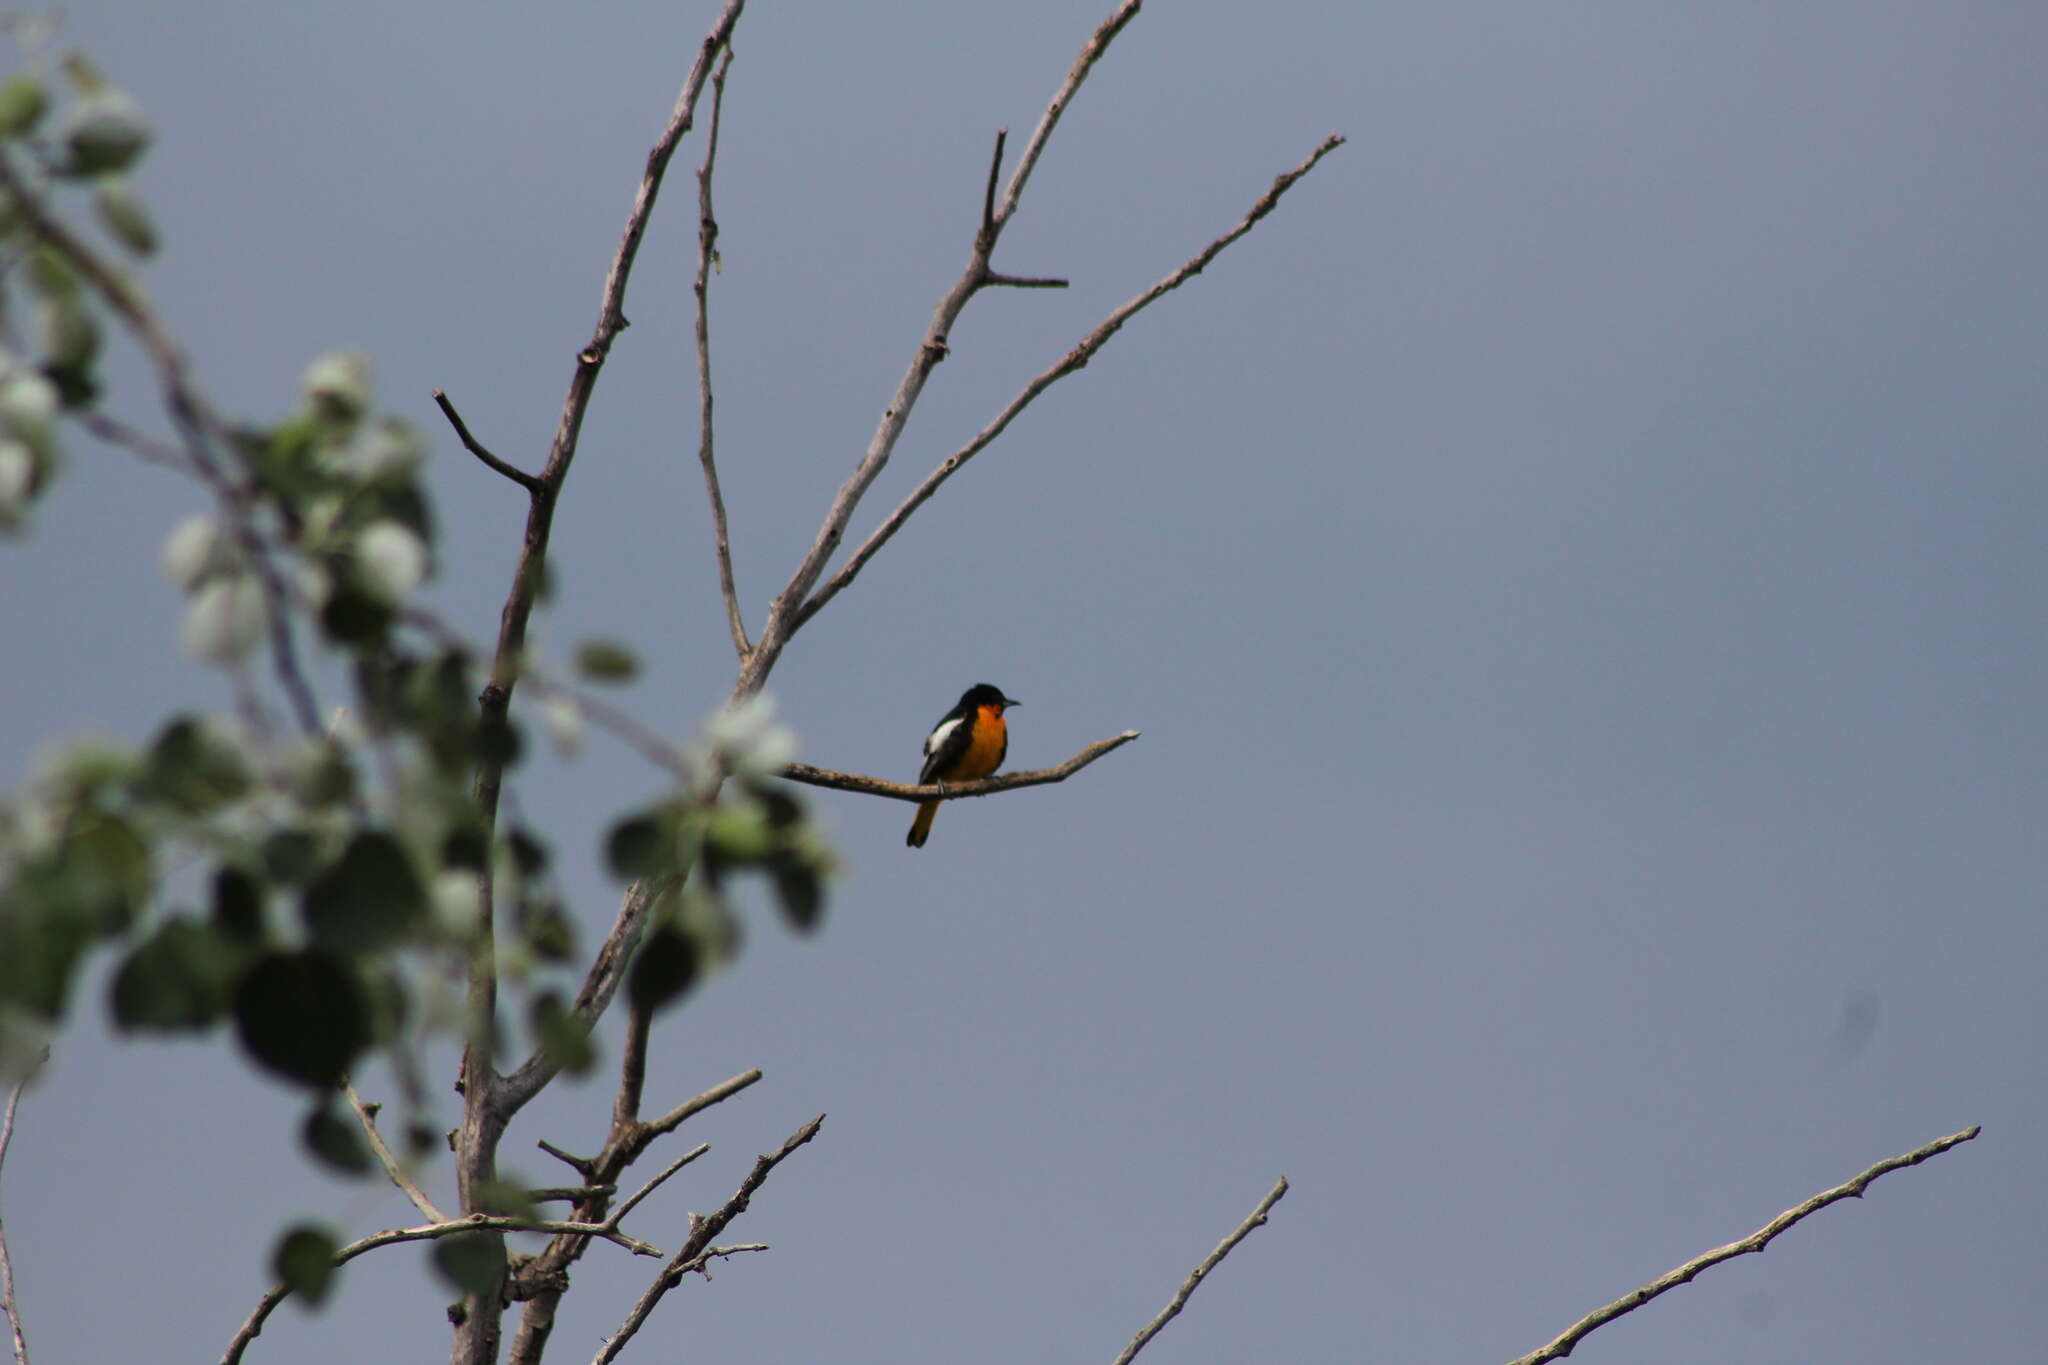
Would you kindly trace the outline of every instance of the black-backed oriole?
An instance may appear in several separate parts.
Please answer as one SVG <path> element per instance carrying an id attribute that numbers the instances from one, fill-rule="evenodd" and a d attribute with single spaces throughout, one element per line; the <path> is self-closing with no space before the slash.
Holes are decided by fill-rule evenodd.
<path id="1" fill-rule="evenodd" d="M 955 707 L 934 728 L 924 743 L 925 760 L 919 779 L 919 785 L 975 780 L 992 775 L 1002 764 L 1008 743 L 1004 709 L 1019 704 L 993 685 L 979 684 L 966 690 Z M 935 800 L 921 803 L 905 841 L 910 847 L 921 847 L 925 843 L 940 802 Z"/>

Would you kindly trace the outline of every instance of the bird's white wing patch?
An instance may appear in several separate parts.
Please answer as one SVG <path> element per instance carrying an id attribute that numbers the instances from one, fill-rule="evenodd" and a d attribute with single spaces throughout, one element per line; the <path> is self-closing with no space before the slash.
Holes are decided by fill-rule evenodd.
<path id="1" fill-rule="evenodd" d="M 937 726 L 930 734 L 924 744 L 923 752 L 927 758 L 935 754 L 958 728 L 962 722 L 957 718 L 948 718 Z"/>

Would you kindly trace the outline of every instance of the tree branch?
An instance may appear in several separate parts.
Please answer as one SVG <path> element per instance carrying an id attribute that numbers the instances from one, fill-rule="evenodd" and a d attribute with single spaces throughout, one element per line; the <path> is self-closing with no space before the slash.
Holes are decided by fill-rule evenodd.
<path id="1" fill-rule="evenodd" d="M 995 247 L 1050 133 L 1077 89 L 1114 38 L 1139 8 L 1140 0 L 1127 0 L 1095 31 L 1046 110 L 1011 180 L 1002 204 L 978 226 L 967 267 L 936 306 L 923 337 L 854 471 L 839 488 L 813 541 L 783 589 L 771 603 L 756 646 L 743 665 L 731 696 L 736 701 L 760 691 L 793 633 L 809 618 L 804 610 L 814 588 L 841 541 L 858 504 L 887 463 L 934 368 L 947 356 L 951 328 L 974 294 L 990 284 L 990 262 Z"/>
<path id="2" fill-rule="evenodd" d="M 336 1268 L 364 1254 L 382 1247 L 414 1241 L 433 1240 L 478 1231 L 564 1233 L 610 1241 L 639 1255 L 660 1257 L 660 1249 L 620 1232 L 612 1218 L 597 1224 L 478 1214 L 412 1228 L 381 1231 L 345 1245 L 336 1251 L 332 1263 Z M 279 1283 L 266 1293 L 232 1339 L 220 1365 L 238 1365 L 250 1342 L 259 1335 L 270 1314 L 291 1294 L 289 1286 Z"/>
<path id="3" fill-rule="evenodd" d="M 709 1218 L 693 1217 L 692 1235 L 641 1297 L 617 1331 L 594 1357 L 593 1365 L 608 1365 L 640 1328 L 661 1298 L 692 1270 L 701 1269 L 714 1238 L 749 1204 L 751 1198 L 778 1164 L 817 1135 L 825 1116 L 821 1114 L 795 1131 L 776 1153 L 760 1156 L 731 1199 Z"/>
<path id="4" fill-rule="evenodd" d="M 733 53 L 728 44 L 713 80 L 713 101 L 703 161 L 698 173 L 700 220 L 698 265 L 694 283 L 696 306 L 695 332 L 700 409 L 700 460 L 712 517 L 719 581 L 730 633 L 739 661 L 744 664 L 751 650 L 738 600 L 732 564 L 728 523 L 714 459 L 713 389 L 711 376 L 708 307 L 709 276 L 717 261 L 716 244 L 719 230 L 713 211 L 712 182 L 721 124 L 723 92 Z"/>
<path id="5" fill-rule="evenodd" d="M 16 1296 L 12 1266 L 4 1231 L 4 1220 L 0 1220 L 0 1311 L 8 1320 L 14 1357 L 18 1365 L 30 1365 Z M 19 1102 L 28 1082 L 48 1055 L 46 1050 L 33 1066 L 28 1067 L 11 1088 L 0 1125 L 0 1169 L 3 1169 L 13 1133 Z"/>
<path id="6" fill-rule="evenodd" d="M 574 1215 L 587 1220 L 603 1217 L 619 1176 L 657 1138 L 676 1129 L 684 1120 L 756 1083 L 762 1076 L 759 1070 L 749 1070 L 705 1091 L 651 1124 L 638 1121 L 639 1088 L 644 1066 L 644 1035 L 640 1063 L 622 1058 L 620 1087 L 604 1149 L 588 1160 L 570 1155 L 543 1142 L 543 1148 L 571 1165 L 593 1187 L 575 1206 Z M 519 1269 L 513 1278 L 512 1297 L 525 1301 L 507 1365 L 538 1365 L 551 1336 L 560 1299 L 567 1288 L 567 1268 L 585 1251 L 588 1239 L 561 1235 Z M 708 1149 L 701 1144 L 658 1175 L 609 1217 L 618 1220 L 679 1169 Z"/>
<path id="7" fill-rule="evenodd" d="M 1054 767 L 955 783 L 919 785 L 902 783 L 792 763 L 780 773 L 784 778 L 808 785 L 914 802 L 984 796 L 1014 789 L 1061 782 L 1108 753 L 1140 737 L 1140 731 L 1130 730 L 1093 744 Z"/>
<path id="8" fill-rule="evenodd" d="M 1514 1360 L 1510 1365 L 1536 1365 L 1568 1356 L 1584 1337 L 1674 1288 L 1688 1282 L 1708 1268 L 1741 1255 L 1761 1252 L 1773 1239 L 1813 1213 L 1839 1200 L 1861 1197 L 1869 1184 L 1886 1173 L 1918 1164 L 1978 1136 L 1982 1127 L 1976 1126 L 1929 1143 L 1913 1151 L 1878 1162 L 1843 1184 L 1822 1192 L 1779 1215 L 1747 1238 L 1713 1249 L 1681 1265 L 1579 1320 L 1542 1348 Z"/>
<path id="9" fill-rule="evenodd" d="M 443 389 L 435 389 L 432 396 L 465 448 L 489 468 L 523 488 L 531 495 L 540 492 L 541 484 L 538 478 L 499 458 L 485 447 L 473 435 Z"/>
<path id="10" fill-rule="evenodd" d="M 1251 1214 L 1198 1265 L 1181 1285 L 1164 1309 L 1134 1336 L 1113 1365 L 1128 1365 L 1145 1346 L 1179 1313 L 1207 1275 L 1251 1232 L 1264 1224 L 1270 1211 L 1287 1192 L 1290 1186 L 1284 1177 L 1279 1179 Z"/>
<path id="11" fill-rule="evenodd" d="M 797 612 L 793 629 L 805 623 L 851 582 L 874 556 L 901 528 L 911 515 L 971 458 L 994 441 L 1021 412 L 1055 382 L 1084 367 L 1131 318 L 1202 271 L 1223 250 L 1250 231 L 1255 224 L 1275 208 L 1283 195 L 1327 154 L 1343 144 L 1346 139 L 1332 133 L 1298 166 L 1280 175 L 1240 221 L 1173 272 L 1110 314 L 1057 362 L 1030 381 L 978 435 L 940 463 Z"/>
<path id="12" fill-rule="evenodd" d="M 486 727 L 504 723 L 524 659 L 528 624 L 541 584 L 555 508 L 576 453 L 581 427 L 612 342 L 628 324 L 622 308 L 626 288 L 670 159 L 693 122 L 697 100 L 719 54 L 727 48 L 745 0 L 730 0 L 702 44 L 665 128 L 649 152 L 636 195 L 603 287 L 599 317 L 591 339 L 579 353 L 547 458 L 530 501 L 521 552 L 502 611 L 497 645 L 480 703 L 481 719 Z M 477 1208 L 480 1195 L 496 1177 L 496 1148 L 514 1111 L 553 1076 L 545 1065 L 522 1068 L 530 1087 L 513 1100 L 484 1042 L 466 1047 L 461 1063 L 465 1102 L 456 1148 L 457 1180 L 465 1210 Z M 494 1365 L 499 1356 L 505 1299 L 502 1280 L 493 1290 L 466 1295 L 455 1335 L 452 1365 Z M 468 1008 L 471 1020 L 493 1020 L 497 997 L 491 878 L 488 869 L 479 877 L 483 908 L 481 929 L 471 957 Z M 487 837 L 495 826 L 504 773 L 504 756 L 492 755 L 480 760 L 473 788 Z M 637 901 L 630 891 L 620 913 L 623 921 Z"/>
<path id="13" fill-rule="evenodd" d="M 354 1111 L 373 1150 L 393 1184 L 403 1192 L 423 1215 L 437 1223 L 447 1221 L 446 1215 L 435 1206 L 424 1192 L 411 1178 L 383 1138 L 375 1123 L 375 1117 L 361 1099 L 348 1078 L 343 1078 L 342 1089 L 344 1096 Z"/>

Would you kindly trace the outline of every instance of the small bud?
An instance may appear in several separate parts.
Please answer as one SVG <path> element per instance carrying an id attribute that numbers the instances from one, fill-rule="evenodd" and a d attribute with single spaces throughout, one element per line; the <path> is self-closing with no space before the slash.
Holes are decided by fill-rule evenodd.
<path id="1" fill-rule="evenodd" d="M 396 521 L 381 520 L 366 528 L 356 540 L 354 574 L 356 582 L 372 596 L 387 605 L 398 602 L 424 579 L 428 565 L 428 549 L 416 534 Z"/>
<path id="2" fill-rule="evenodd" d="M 124 91 L 107 89 L 83 97 L 66 111 L 56 137 L 65 154 L 61 172 L 74 176 L 96 176 L 124 171 L 135 163 L 151 141 L 151 131 L 139 103 Z"/>
<path id="3" fill-rule="evenodd" d="M 141 199 L 125 180 L 107 179 L 100 183 L 94 194 L 94 207 L 102 224 L 114 239 L 137 256 L 148 256 L 156 249 L 158 238 L 154 224 Z"/>
<path id="4" fill-rule="evenodd" d="M 321 417 L 340 422 L 351 422 L 360 418 L 371 403 L 371 383 L 368 359 L 362 352 L 350 349 L 338 349 L 320 355 L 309 366 L 300 381 L 303 395 Z"/>
<path id="5" fill-rule="evenodd" d="M 40 82 L 28 73 L 19 73 L 0 84 L 0 137 L 13 137 L 32 130 L 48 108 L 48 96 Z"/>
<path id="6" fill-rule="evenodd" d="M 181 628 L 181 644 L 188 655 L 203 663 L 230 664 L 245 658 L 262 639 L 265 626 L 265 605 L 259 585 L 247 574 L 210 580 L 191 596 Z"/>
<path id="7" fill-rule="evenodd" d="M 166 539 L 161 557 L 162 569 L 167 579 L 180 589 L 189 591 L 226 562 L 226 548 L 218 527 L 212 519 L 203 515 L 195 515 L 179 523 Z"/>

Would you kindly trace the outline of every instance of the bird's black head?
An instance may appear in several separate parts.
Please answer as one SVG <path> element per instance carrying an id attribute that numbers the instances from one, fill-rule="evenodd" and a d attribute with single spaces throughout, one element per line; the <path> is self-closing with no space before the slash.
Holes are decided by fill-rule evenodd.
<path id="1" fill-rule="evenodd" d="M 994 707 L 999 711 L 1003 708 L 1020 704 L 1015 699 L 1007 698 L 999 688 L 983 683 L 968 689 L 961 699 L 960 708 L 965 711 L 984 706 Z"/>

